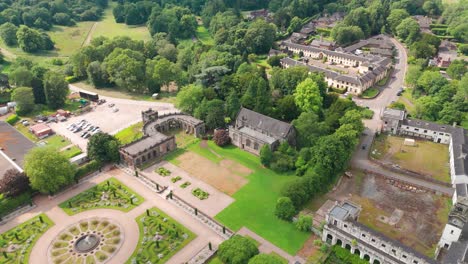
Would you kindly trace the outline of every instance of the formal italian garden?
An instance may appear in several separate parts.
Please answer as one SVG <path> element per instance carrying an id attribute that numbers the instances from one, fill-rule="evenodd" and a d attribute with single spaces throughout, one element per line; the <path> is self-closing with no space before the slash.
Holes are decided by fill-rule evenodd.
<path id="1" fill-rule="evenodd" d="M 181 249 L 196 237 L 196 235 L 157 208 L 151 208 L 136 219 L 140 232 L 139 242 L 135 251 L 127 263 L 135 264 L 136 263 L 164 263 L 168 260 Z"/>
<path id="2" fill-rule="evenodd" d="M 48 257 L 50 263 L 58 264 L 61 263 L 73 263 L 90 264 L 103 263 L 109 260 L 117 251 L 120 247 L 123 241 L 123 234 L 120 227 L 110 219 L 100 218 L 90 218 L 71 225 L 57 235 L 49 248 Z"/>
<path id="3" fill-rule="evenodd" d="M 41 235 L 47 231 L 54 224 L 44 213 L 23 223 L 0 235 L 0 250 L 2 253 L 0 256 L 0 263 L 4 264 L 9 263 L 29 263 L 29 256 L 34 245 Z"/>
<path id="4" fill-rule="evenodd" d="M 103 208 L 115 209 L 127 212 L 141 204 L 145 200 L 128 187 L 123 184 L 115 178 L 111 178 L 65 201 L 59 205 L 67 214 L 72 215 L 88 210 Z"/>

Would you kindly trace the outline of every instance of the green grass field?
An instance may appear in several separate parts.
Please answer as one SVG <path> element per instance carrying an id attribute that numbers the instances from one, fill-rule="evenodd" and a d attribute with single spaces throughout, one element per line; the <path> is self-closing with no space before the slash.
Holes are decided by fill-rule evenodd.
<path id="1" fill-rule="evenodd" d="M 151 36 L 146 26 L 147 25 L 133 26 L 129 26 L 123 23 L 116 23 L 114 17 L 112 13 L 112 9 L 115 4 L 111 4 L 110 7 L 105 10 L 102 21 L 97 22 L 95 29 L 91 33 L 91 39 L 95 38 L 99 36 L 103 36 L 111 38 L 117 36 L 127 36 L 135 40 L 150 40 Z"/>
<path id="2" fill-rule="evenodd" d="M 215 44 L 214 40 L 211 35 L 206 28 L 202 25 L 201 25 L 197 27 L 196 36 L 203 44 L 211 46 Z"/>
<path id="3" fill-rule="evenodd" d="M 87 21 L 85 22 L 80 22 L 76 25 L 72 27 L 56 26 L 53 27 L 52 31 L 48 32 L 55 44 L 56 50 L 60 56 L 70 56 L 74 54 L 77 50 L 81 48 L 87 37 L 89 32 L 95 22 Z"/>
<path id="4" fill-rule="evenodd" d="M 142 130 L 143 126 L 143 122 L 139 122 L 137 123 L 132 125 L 122 130 L 115 134 L 115 136 L 123 145 L 128 144 L 139 139 L 144 136 Z"/>
<path id="5" fill-rule="evenodd" d="M 10 264 L 17 263 L 29 263 L 29 257 L 32 249 L 36 241 L 40 238 L 42 234 L 46 232 L 49 228 L 53 226 L 54 224 L 45 214 L 41 214 L 19 225 L 0 235 L 0 241 L 2 244 L 0 247 L 0 251 L 3 251 L 4 247 L 8 246 L 8 243 L 16 244 L 19 248 L 13 252 L 6 253 L 7 257 L 6 259 L 4 254 L 0 254 L 0 263 Z"/>
<path id="6" fill-rule="evenodd" d="M 236 231 L 245 226 L 251 230 L 289 253 L 293 255 L 299 250 L 311 234 L 298 231 L 292 223 L 278 219 L 274 214 L 276 202 L 280 195 L 280 191 L 285 184 L 296 178 L 296 176 L 290 175 L 281 175 L 263 167 L 260 162 L 258 157 L 243 151 L 233 146 L 229 146 L 222 148 L 209 141 L 207 146 L 220 156 L 234 161 L 247 167 L 254 172 L 248 176 L 249 182 L 232 196 L 236 201 L 218 214 L 215 218 L 230 228 Z M 194 151 L 198 154 L 213 160 L 215 155 L 206 148 L 199 147 L 199 144 L 192 144 L 189 149 L 192 150 L 197 148 L 201 151 Z"/>
<path id="7" fill-rule="evenodd" d="M 372 87 L 366 90 L 362 93 L 362 98 L 368 98 L 368 99 L 376 97 L 379 93 L 379 90 L 375 88 Z"/>

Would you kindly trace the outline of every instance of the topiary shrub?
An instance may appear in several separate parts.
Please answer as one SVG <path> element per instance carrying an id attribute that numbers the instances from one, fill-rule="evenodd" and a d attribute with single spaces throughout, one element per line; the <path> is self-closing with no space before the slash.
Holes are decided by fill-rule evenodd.
<path id="1" fill-rule="evenodd" d="M 219 146 L 225 146 L 229 144 L 230 143 L 230 139 L 228 131 L 224 129 L 217 129 L 214 134 L 213 141 Z"/>
<path id="2" fill-rule="evenodd" d="M 16 114 L 13 114 L 9 116 L 6 120 L 7 123 L 11 125 L 15 125 L 20 119 Z"/>
<path id="3" fill-rule="evenodd" d="M 275 210 L 275 214 L 278 218 L 290 221 L 295 214 L 296 212 L 295 208 L 290 198 L 286 197 L 280 197 L 277 201 Z"/>
<path id="4" fill-rule="evenodd" d="M 249 239 L 239 235 L 234 235 L 234 236 L 220 244 L 218 250 L 217 254 L 221 261 L 226 264 L 244 264 L 248 262 L 251 258 L 259 253 L 257 246 Z"/>

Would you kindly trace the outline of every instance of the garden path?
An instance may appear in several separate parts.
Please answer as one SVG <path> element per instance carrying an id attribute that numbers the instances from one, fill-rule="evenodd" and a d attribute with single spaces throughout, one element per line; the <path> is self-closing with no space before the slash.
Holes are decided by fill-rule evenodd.
<path id="1" fill-rule="evenodd" d="M 195 239 L 173 256 L 167 263 L 184 263 L 197 253 L 211 241 L 214 245 L 219 245 L 223 240 L 219 235 L 178 207 L 146 187 L 134 177 L 129 176 L 119 169 L 116 169 L 100 174 L 68 189 L 54 197 L 50 197 L 43 195 L 36 196 L 34 199 L 37 207 L 26 213 L 18 216 L 4 225 L 0 226 L 0 233 L 5 232 L 14 227 L 42 213 L 47 214 L 55 224 L 38 240 L 33 249 L 30 256 L 30 263 L 48 263 L 47 255 L 48 247 L 57 234 L 68 226 L 80 220 L 96 216 L 109 218 L 121 225 L 125 237 L 122 245 L 118 252 L 106 263 L 113 264 L 120 264 L 125 263 L 134 251 L 137 245 L 139 237 L 139 231 L 135 218 L 145 212 L 147 208 L 155 207 L 159 208 L 172 218 L 196 234 L 197 238 Z M 67 215 L 58 205 L 62 202 L 112 177 L 114 177 L 140 195 L 146 200 L 137 207 L 126 213 L 117 210 L 107 209 L 98 209 L 86 211 L 72 216 Z"/>

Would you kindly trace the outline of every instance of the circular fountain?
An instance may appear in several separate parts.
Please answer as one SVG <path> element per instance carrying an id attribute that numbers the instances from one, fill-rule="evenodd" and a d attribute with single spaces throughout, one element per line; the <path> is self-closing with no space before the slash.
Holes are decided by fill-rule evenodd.
<path id="1" fill-rule="evenodd" d="M 92 234 L 87 234 L 83 236 L 79 238 L 78 238 L 74 244 L 74 250 L 78 252 L 79 253 L 85 253 L 89 252 L 93 250 L 98 246 L 100 242 L 100 238 L 96 235 Z"/>

